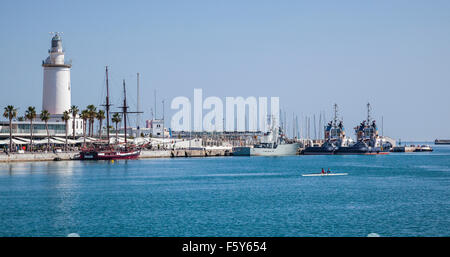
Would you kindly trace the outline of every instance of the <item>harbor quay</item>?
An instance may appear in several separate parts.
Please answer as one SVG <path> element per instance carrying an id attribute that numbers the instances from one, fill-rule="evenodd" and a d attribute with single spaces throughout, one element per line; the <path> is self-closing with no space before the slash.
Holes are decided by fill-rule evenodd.
<path id="1" fill-rule="evenodd" d="M 140 154 L 139 159 L 153 158 L 162 158 L 185 157 L 202 157 L 225 156 L 230 156 L 230 152 L 225 149 L 208 149 L 210 150 L 202 149 L 177 149 L 175 150 L 142 150 Z M 21 162 L 44 161 L 62 161 L 75 160 L 79 152 L 38 152 L 34 153 L 27 152 L 25 153 L 0 153 L 0 162 Z"/>

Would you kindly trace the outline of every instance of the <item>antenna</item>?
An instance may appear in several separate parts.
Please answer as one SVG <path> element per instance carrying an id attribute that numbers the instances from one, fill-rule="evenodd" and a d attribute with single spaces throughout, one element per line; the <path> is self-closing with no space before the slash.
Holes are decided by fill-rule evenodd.
<path id="1" fill-rule="evenodd" d="M 61 35 L 65 33 L 62 32 L 47 32 L 51 35 Z"/>
<path id="2" fill-rule="evenodd" d="M 334 122 L 335 124 L 334 123 L 335 127 L 337 125 L 338 115 L 338 106 L 335 102 L 334 107 Z"/>
<path id="3" fill-rule="evenodd" d="M 370 123 L 371 117 L 371 107 L 370 103 L 367 103 L 367 122 Z"/>
<path id="4" fill-rule="evenodd" d="M 155 119 L 157 119 L 157 112 L 156 105 L 157 107 L 156 98 L 156 88 L 154 91 L 154 105 Z"/>

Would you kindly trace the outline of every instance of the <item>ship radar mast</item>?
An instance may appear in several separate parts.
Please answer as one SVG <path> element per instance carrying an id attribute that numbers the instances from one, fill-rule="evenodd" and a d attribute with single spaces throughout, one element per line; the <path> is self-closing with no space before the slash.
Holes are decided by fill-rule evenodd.
<path id="1" fill-rule="evenodd" d="M 334 107 L 334 126 L 337 126 L 338 116 L 338 106 L 335 102 Z"/>
<path id="2" fill-rule="evenodd" d="M 371 118 L 371 107 L 370 103 L 367 103 L 367 123 L 370 124 Z"/>

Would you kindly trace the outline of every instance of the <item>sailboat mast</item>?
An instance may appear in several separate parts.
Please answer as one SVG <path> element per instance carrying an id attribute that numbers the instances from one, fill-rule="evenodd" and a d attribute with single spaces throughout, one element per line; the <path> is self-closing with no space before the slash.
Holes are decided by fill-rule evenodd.
<path id="1" fill-rule="evenodd" d="M 141 74 L 137 73 L 137 113 L 138 111 L 136 118 L 136 128 L 138 129 L 137 133 L 138 131 L 139 132 L 140 124 L 140 113 L 139 115 L 140 109 L 140 79 L 140 75 Z M 138 138 L 139 137 L 139 133 L 138 134 Z"/>
<path id="2" fill-rule="evenodd" d="M 126 93 L 125 80 L 123 80 L 123 84 L 124 98 L 123 110 L 124 128 L 125 145 L 125 149 L 127 146 L 127 114 L 127 108 L 126 97 Z"/>
<path id="3" fill-rule="evenodd" d="M 109 120 L 109 111 L 110 107 L 109 100 L 109 92 L 108 75 L 108 66 L 106 66 L 106 93 L 107 91 L 106 100 L 106 106 L 105 104 L 106 110 L 106 116 L 107 134 L 107 143 L 109 146 L 110 142 L 110 132 L 109 127 L 110 129 Z"/>

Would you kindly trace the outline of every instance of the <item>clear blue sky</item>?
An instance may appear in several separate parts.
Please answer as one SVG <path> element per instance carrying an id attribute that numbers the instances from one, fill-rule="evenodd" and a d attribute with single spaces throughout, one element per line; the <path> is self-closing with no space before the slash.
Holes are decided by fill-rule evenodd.
<path id="1" fill-rule="evenodd" d="M 384 117 L 384 134 L 397 139 L 410 140 L 427 140 L 437 138 L 450 138 L 450 1 L 398 1 L 69 1 L 4 1 L 0 9 L 0 26 L 2 34 L 0 44 L 0 106 L 14 104 L 22 114 L 28 105 L 35 105 L 40 111 L 42 94 L 42 73 L 41 61 L 46 58 L 50 43 L 49 31 L 64 31 L 63 42 L 67 58 L 73 61 L 72 78 L 72 103 L 82 107 L 92 103 L 97 105 L 101 103 L 104 93 L 104 65 L 110 65 L 114 101 L 118 104 L 122 78 L 128 80 L 131 105 L 135 104 L 136 72 L 140 72 L 143 99 L 144 118 L 150 118 L 150 108 L 154 106 L 153 91 L 157 90 L 159 114 L 162 108 L 160 102 L 163 96 L 169 102 L 176 96 L 193 96 L 193 88 L 203 88 L 204 96 L 279 96 L 281 106 L 291 118 L 293 113 L 313 115 L 325 110 L 330 118 L 333 102 L 339 104 L 348 134 L 353 135 L 352 128 L 365 118 L 365 103 L 371 102 L 375 118 L 379 121 Z"/>

